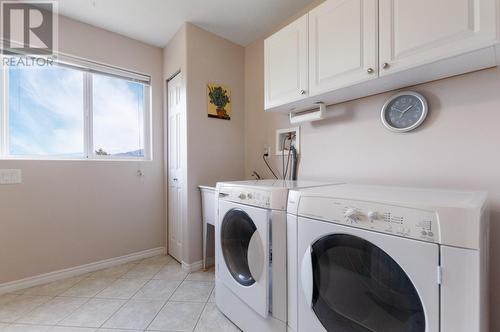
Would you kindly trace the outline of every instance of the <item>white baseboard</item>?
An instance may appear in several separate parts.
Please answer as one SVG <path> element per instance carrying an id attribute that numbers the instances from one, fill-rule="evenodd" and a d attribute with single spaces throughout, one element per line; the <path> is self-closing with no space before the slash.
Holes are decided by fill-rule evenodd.
<path id="1" fill-rule="evenodd" d="M 158 248 L 150 249 L 126 255 L 87 264 L 70 268 L 47 273 L 10 282 L 0 284 L 0 294 L 7 293 L 55 281 L 62 279 L 80 275 L 106 268 L 107 268 L 133 261 L 160 255 L 165 254 L 165 247 L 160 247 Z"/>
<path id="2" fill-rule="evenodd" d="M 190 264 L 189 264 L 183 261 L 181 264 L 182 265 L 182 269 L 188 272 L 194 272 L 199 270 L 203 268 L 203 261 L 201 260 Z M 206 261 L 207 266 L 215 265 L 214 264 L 214 257 L 207 257 L 207 263 Z"/>
<path id="3" fill-rule="evenodd" d="M 182 265 L 182 269 L 190 273 L 193 272 L 200 270 L 203 266 L 203 261 L 201 260 L 190 264 L 189 264 L 183 261 L 181 264 Z"/>

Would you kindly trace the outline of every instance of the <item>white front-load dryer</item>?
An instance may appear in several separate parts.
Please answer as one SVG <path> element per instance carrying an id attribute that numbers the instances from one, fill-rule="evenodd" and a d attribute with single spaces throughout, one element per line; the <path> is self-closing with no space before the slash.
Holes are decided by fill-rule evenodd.
<path id="1" fill-rule="evenodd" d="M 339 185 L 335 186 L 291 191 L 289 195 L 287 228 L 288 238 L 288 317 L 289 329 L 300 332 L 488 332 L 488 236 L 489 222 L 485 194 L 480 192 L 465 192 L 357 185 Z"/>

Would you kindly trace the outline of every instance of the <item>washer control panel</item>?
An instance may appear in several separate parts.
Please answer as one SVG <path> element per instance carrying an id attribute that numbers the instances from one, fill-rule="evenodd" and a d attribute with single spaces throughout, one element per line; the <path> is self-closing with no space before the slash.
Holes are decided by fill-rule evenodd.
<path id="1" fill-rule="evenodd" d="M 248 189 L 244 188 L 232 187 L 224 187 L 219 189 L 219 199 L 227 200 L 233 202 L 254 206 L 266 208 L 270 208 L 271 204 L 271 193 L 263 190 Z"/>
<path id="2" fill-rule="evenodd" d="M 298 213 L 301 216 L 347 225 L 358 228 L 362 228 L 399 236 L 417 239 L 429 242 L 440 242 L 440 234 L 438 216 L 436 212 L 392 205 L 361 201 L 325 198 L 323 203 L 322 198 L 314 197 L 313 200 L 308 197 L 302 197 L 299 204 Z"/>

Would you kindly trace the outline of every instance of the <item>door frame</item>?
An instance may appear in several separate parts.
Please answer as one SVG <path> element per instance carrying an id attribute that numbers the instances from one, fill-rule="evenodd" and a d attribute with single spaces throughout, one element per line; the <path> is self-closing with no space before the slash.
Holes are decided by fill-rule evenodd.
<path id="1" fill-rule="evenodd" d="M 170 110 L 169 103 L 169 89 L 171 82 L 175 79 L 180 79 L 185 90 L 185 82 L 181 70 L 177 70 L 174 74 L 169 77 L 165 82 L 165 99 L 164 128 L 164 183 L 165 205 L 165 252 L 181 263 L 184 259 L 184 253 L 185 249 L 187 213 L 186 209 L 183 209 L 179 214 L 182 219 L 181 222 L 181 229 L 182 245 L 180 257 L 175 257 L 178 255 L 172 255 L 170 248 L 170 232 L 169 217 L 171 212 L 169 206 L 169 189 L 170 183 L 169 154 L 170 150 L 169 133 L 169 114 Z M 186 208 L 187 204 L 187 169 L 186 164 L 187 150 L 187 144 L 183 144 L 184 148 L 180 154 L 180 158 L 182 161 L 182 180 L 181 184 L 182 188 L 181 199 L 181 205 Z M 184 130 L 180 139 L 186 143 L 186 132 L 187 126 L 186 111 L 187 111 L 185 91 L 181 98 L 183 98 L 184 116 L 184 123 L 181 124 Z"/>

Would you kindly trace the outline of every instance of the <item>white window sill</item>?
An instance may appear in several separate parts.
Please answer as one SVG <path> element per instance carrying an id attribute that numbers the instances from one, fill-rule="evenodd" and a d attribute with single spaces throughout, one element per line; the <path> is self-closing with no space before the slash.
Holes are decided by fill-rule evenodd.
<path id="1" fill-rule="evenodd" d="M 1 158 L 0 156 L 0 162 L 3 161 L 74 161 L 79 161 L 90 162 L 94 161 L 115 162 L 152 162 L 154 159 L 144 158 L 65 158 L 59 157 L 57 158 L 43 157 L 38 158 L 34 157 L 9 157 Z"/>

